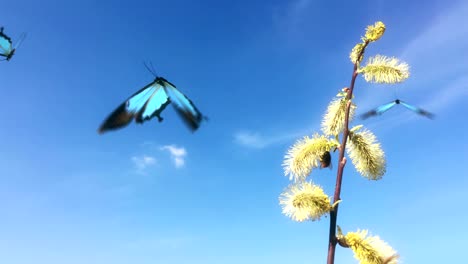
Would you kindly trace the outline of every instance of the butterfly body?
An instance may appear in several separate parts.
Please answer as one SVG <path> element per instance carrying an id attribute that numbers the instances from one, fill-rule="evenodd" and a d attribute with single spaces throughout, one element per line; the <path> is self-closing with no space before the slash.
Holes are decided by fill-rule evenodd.
<path id="1" fill-rule="evenodd" d="M 141 124 L 156 117 L 160 123 L 163 121 L 161 114 L 164 109 L 171 103 L 182 118 L 194 132 L 199 126 L 204 117 L 189 98 L 179 91 L 176 86 L 162 77 L 156 77 L 153 81 L 135 93 L 113 111 L 107 118 L 100 127 L 98 132 L 103 133 L 109 130 L 113 130 L 122 128 L 126 126 L 133 120 L 137 123 Z"/>
<path id="2" fill-rule="evenodd" d="M 420 115 L 425 116 L 431 119 L 435 116 L 431 113 L 424 110 L 420 108 L 409 104 L 399 99 L 397 99 L 393 101 L 382 105 L 361 115 L 361 119 L 366 119 L 372 116 L 380 115 L 394 107 L 396 105 L 402 105 L 406 108 Z"/>

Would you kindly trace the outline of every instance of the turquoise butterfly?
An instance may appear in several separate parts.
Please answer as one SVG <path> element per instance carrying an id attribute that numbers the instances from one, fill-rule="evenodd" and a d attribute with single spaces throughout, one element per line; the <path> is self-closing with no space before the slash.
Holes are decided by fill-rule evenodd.
<path id="1" fill-rule="evenodd" d="M 393 101 L 382 105 L 361 115 L 361 119 L 366 119 L 372 116 L 380 115 L 387 111 L 396 105 L 400 104 L 407 108 L 408 109 L 416 113 L 429 118 L 432 119 L 434 118 L 434 114 L 431 113 L 427 111 L 417 107 L 409 104 L 401 100 L 397 99 Z"/>
<path id="2" fill-rule="evenodd" d="M 144 87 L 131 96 L 111 113 L 98 129 L 98 133 L 101 134 L 109 130 L 113 130 L 122 128 L 126 126 L 133 120 L 137 123 L 142 123 L 156 117 L 160 123 L 163 121 L 161 114 L 164 109 L 171 103 L 172 103 L 176 111 L 181 117 L 193 132 L 198 129 L 202 120 L 207 118 L 201 114 L 201 113 L 190 99 L 176 88 L 176 86 L 162 77 L 156 77 L 155 80 Z"/>
<path id="3" fill-rule="evenodd" d="M 6 58 L 3 60 L 9 61 L 15 53 L 16 49 L 19 45 L 24 39 L 26 35 L 22 34 L 19 41 L 18 41 L 14 47 L 13 48 L 12 42 L 10 37 L 8 36 L 3 32 L 4 28 L 2 26 L 0 29 L 0 56 Z"/>

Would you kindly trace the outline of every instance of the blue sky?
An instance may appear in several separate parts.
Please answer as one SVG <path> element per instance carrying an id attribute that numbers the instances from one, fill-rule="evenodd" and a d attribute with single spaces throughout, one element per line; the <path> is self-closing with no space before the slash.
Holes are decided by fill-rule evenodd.
<path id="1" fill-rule="evenodd" d="M 319 130 L 322 113 L 338 90 L 349 84 L 352 68 L 348 55 L 368 25 L 380 19 L 388 26 L 384 37 L 368 48 L 367 55 L 382 54 L 399 57 L 411 65 L 411 78 L 399 86 L 369 85 L 359 76 L 355 96 L 359 112 L 398 98 L 436 113 L 434 122 L 420 117 L 400 107 L 392 109 L 382 117 L 367 120 L 362 123 L 376 134 L 386 154 L 388 166 L 387 173 L 381 181 L 373 182 L 360 177 L 349 162 L 345 170 L 338 222 L 346 232 L 365 227 L 397 249 L 405 263 L 458 263 L 463 254 L 468 216 L 464 202 L 468 185 L 466 120 L 468 84 L 468 4 L 463 1 L 359 1 L 359 5 L 348 1 L 181 1 L 49 1 L 16 0 L 3 2 L 0 22 L 14 41 L 25 31 L 28 36 L 10 62 L 0 63 L 2 128 L 0 132 L 0 262 L 12 264 L 47 263 L 169 263 L 324 263 L 326 258 L 329 218 L 316 222 L 296 223 L 281 214 L 278 196 L 289 183 L 280 167 L 286 150 L 298 138 Z M 143 60 L 154 62 L 157 73 L 175 84 L 194 101 L 200 110 L 211 119 L 192 135 L 170 107 L 164 111 L 164 123 L 152 122 L 136 125 L 100 136 L 96 130 L 104 118 L 129 95 L 154 79 L 143 66 Z M 312 179 L 332 195 L 336 171 L 322 170 L 313 173 Z M 350 250 L 337 248 L 336 263 L 355 263 Z"/>

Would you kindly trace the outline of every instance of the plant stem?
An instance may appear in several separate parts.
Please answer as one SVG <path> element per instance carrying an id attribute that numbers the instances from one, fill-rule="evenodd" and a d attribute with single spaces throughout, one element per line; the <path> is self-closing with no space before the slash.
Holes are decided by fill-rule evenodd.
<path id="1" fill-rule="evenodd" d="M 344 123 L 342 142 L 340 146 L 339 158 L 339 162 L 336 181 L 333 204 L 334 203 L 341 199 L 340 198 L 341 189 L 343 173 L 346 162 L 346 160 L 344 156 L 346 147 L 347 140 L 349 135 L 349 117 L 351 105 L 351 101 L 356 78 L 358 75 L 358 63 L 354 63 L 354 67 L 351 82 L 348 90 L 346 99 L 348 100 L 345 115 L 345 125 Z M 339 204 L 338 203 L 330 213 L 329 245 L 328 250 L 327 264 L 334 264 L 335 251 L 337 242 L 336 235 L 336 228 L 337 222 L 338 208 Z M 368 44 L 367 40 L 357 58 L 360 58 Z"/>

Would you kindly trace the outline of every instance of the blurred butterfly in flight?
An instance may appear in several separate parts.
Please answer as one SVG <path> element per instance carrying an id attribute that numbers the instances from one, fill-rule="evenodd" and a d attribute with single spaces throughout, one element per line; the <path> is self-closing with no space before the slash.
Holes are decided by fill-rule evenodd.
<path id="1" fill-rule="evenodd" d="M 26 35 L 23 33 L 20 38 L 19 40 L 13 48 L 12 42 L 10 37 L 8 36 L 3 32 L 4 28 L 0 26 L 0 57 L 4 57 L 6 59 L 2 59 L 8 61 L 12 58 L 14 54 L 16 49 L 19 45 L 24 39 Z"/>
<path id="2" fill-rule="evenodd" d="M 142 123 L 156 117 L 160 123 L 163 121 L 161 114 L 164 109 L 171 103 L 172 103 L 176 111 L 193 132 L 198 129 L 202 120 L 206 119 L 189 98 L 178 90 L 175 85 L 171 83 L 162 77 L 159 77 L 145 65 L 147 68 L 156 77 L 154 81 L 145 86 L 134 94 L 114 110 L 101 125 L 97 131 L 101 134 L 109 130 L 119 129 L 128 125 L 133 119 L 137 123 Z"/>
<path id="3" fill-rule="evenodd" d="M 387 111 L 396 105 L 400 104 L 407 108 L 408 109 L 418 114 L 426 117 L 432 119 L 434 118 L 434 114 L 433 114 L 422 109 L 404 102 L 404 101 L 397 99 L 396 100 L 389 103 L 387 103 L 376 108 L 361 115 L 361 119 L 366 119 L 372 116 L 380 115 Z"/>

